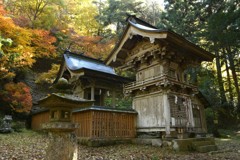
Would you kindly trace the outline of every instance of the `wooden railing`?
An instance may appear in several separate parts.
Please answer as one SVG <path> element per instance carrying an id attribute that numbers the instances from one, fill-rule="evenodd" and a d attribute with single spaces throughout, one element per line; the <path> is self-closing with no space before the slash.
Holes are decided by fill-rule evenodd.
<path id="1" fill-rule="evenodd" d="M 150 86 L 154 85 L 158 86 L 159 85 L 165 85 L 172 84 L 182 86 L 187 88 L 191 88 L 195 90 L 197 90 L 197 86 L 192 84 L 186 83 L 188 82 L 183 82 L 176 80 L 177 79 L 165 74 L 161 74 L 161 75 L 154 76 L 141 81 L 137 81 L 129 83 L 125 85 L 124 86 L 124 92 L 126 93 L 130 91 L 139 89 Z"/>

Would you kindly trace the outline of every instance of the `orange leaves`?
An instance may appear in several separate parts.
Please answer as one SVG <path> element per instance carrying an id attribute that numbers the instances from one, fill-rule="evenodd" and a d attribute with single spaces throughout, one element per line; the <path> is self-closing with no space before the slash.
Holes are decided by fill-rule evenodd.
<path id="1" fill-rule="evenodd" d="M 56 42 L 56 38 L 50 35 L 49 31 L 43 30 L 32 30 L 33 35 L 32 44 L 35 48 L 35 53 L 36 51 L 35 57 L 54 57 L 56 56 L 56 52 L 55 51 L 56 47 L 52 45 L 52 44 Z"/>
<path id="2" fill-rule="evenodd" d="M 106 57 L 111 49 L 113 42 L 114 41 L 104 42 L 102 37 L 100 36 L 79 36 L 72 39 L 77 47 L 72 49 L 75 50 L 79 50 L 83 52 L 88 56 L 95 58 L 106 58 Z"/>
<path id="3" fill-rule="evenodd" d="M 4 88 L 2 92 L 0 92 L 0 95 L 4 101 L 8 102 L 12 109 L 13 110 L 16 112 L 24 112 L 28 113 L 31 110 L 32 106 L 32 97 L 30 92 L 30 88 L 24 83 L 22 82 L 18 82 L 20 83 L 8 83 L 4 85 Z"/>
<path id="4" fill-rule="evenodd" d="M 52 57 L 56 56 L 55 47 L 53 44 L 56 40 L 55 37 L 51 36 L 49 32 L 44 30 L 35 30 L 23 28 L 19 26 L 15 25 L 12 19 L 4 16 L 0 12 L 0 38 L 6 39 L 10 39 L 12 42 L 10 46 L 0 42 L 0 51 L 2 51 L 0 58 L 0 79 L 5 78 L 10 78 L 14 76 L 14 73 L 8 71 L 17 68 L 27 67 L 31 67 L 34 62 L 35 62 L 35 58 L 42 57 Z"/>
<path id="5" fill-rule="evenodd" d="M 0 5 L 0 15 L 4 15 L 6 12 L 3 7 L 4 6 Z"/>

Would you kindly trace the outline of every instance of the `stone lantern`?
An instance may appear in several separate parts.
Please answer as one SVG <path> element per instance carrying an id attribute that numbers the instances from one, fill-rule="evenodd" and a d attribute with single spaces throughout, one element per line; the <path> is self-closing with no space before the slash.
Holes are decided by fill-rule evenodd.
<path id="1" fill-rule="evenodd" d="M 40 100 L 39 103 L 41 106 L 49 109 L 49 116 L 50 121 L 49 122 L 42 125 L 42 129 L 49 131 L 51 136 L 51 141 L 48 147 L 46 160 L 47 159 L 51 160 L 53 159 L 64 160 L 77 159 L 77 148 L 74 142 L 72 133 L 78 126 L 78 124 L 72 122 L 71 120 L 72 114 L 72 110 L 76 108 L 91 106 L 93 102 L 88 100 L 77 98 L 79 97 L 73 97 L 72 95 L 60 94 L 52 93 L 52 94 Z"/>

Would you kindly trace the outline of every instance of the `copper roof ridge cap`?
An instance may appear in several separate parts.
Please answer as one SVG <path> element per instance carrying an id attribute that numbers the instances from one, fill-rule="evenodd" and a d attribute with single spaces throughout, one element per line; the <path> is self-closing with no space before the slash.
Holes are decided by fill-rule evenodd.
<path id="1" fill-rule="evenodd" d="M 155 28 L 154 28 L 147 26 L 144 25 L 136 22 L 137 23 L 130 21 L 132 20 L 128 20 L 128 21 L 131 25 L 132 26 L 140 30 L 151 32 L 161 32 L 162 30 Z M 141 27 L 142 25 L 142 29 Z"/>

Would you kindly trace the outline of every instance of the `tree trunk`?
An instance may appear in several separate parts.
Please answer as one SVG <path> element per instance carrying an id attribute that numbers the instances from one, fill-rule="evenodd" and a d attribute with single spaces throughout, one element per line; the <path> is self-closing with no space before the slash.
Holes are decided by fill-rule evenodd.
<path id="1" fill-rule="evenodd" d="M 217 50 L 215 45 L 215 49 L 216 63 L 217 73 L 217 77 L 219 88 L 221 100 L 221 104 L 225 104 L 227 102 L 224 88 L 223 82 L 221 69 L 220 58 L 219 52 Z"/>
<path id="2" fill-rule="evenodd" d="M 225 49 L 223 49 L 224 55 L 226 55 L 226 58 L 224 58 L 226 69 L 227 77 L 228 87 L 229 93 L 230 103 L 233 107 L 233 99 L 234 95 L 233 97 L 233 92 L 231 78 L 229 66 L 227 59 L 227 57 Z"/>
<path id="3" fill-rule="evenodd" d="M 234 63 L 233 54 L 234 53 L 232 53 L 230 48 L 227 48 L 228 56 L 228 58 L 230 66 L 229 66 L 231 70 L 234 83 L 235 89 L 236 89 L 237 97 L 237 105 L 239 112 L 240 110 L 240 96 L 239 87 L 238 80 L 235 67 Z"/>

